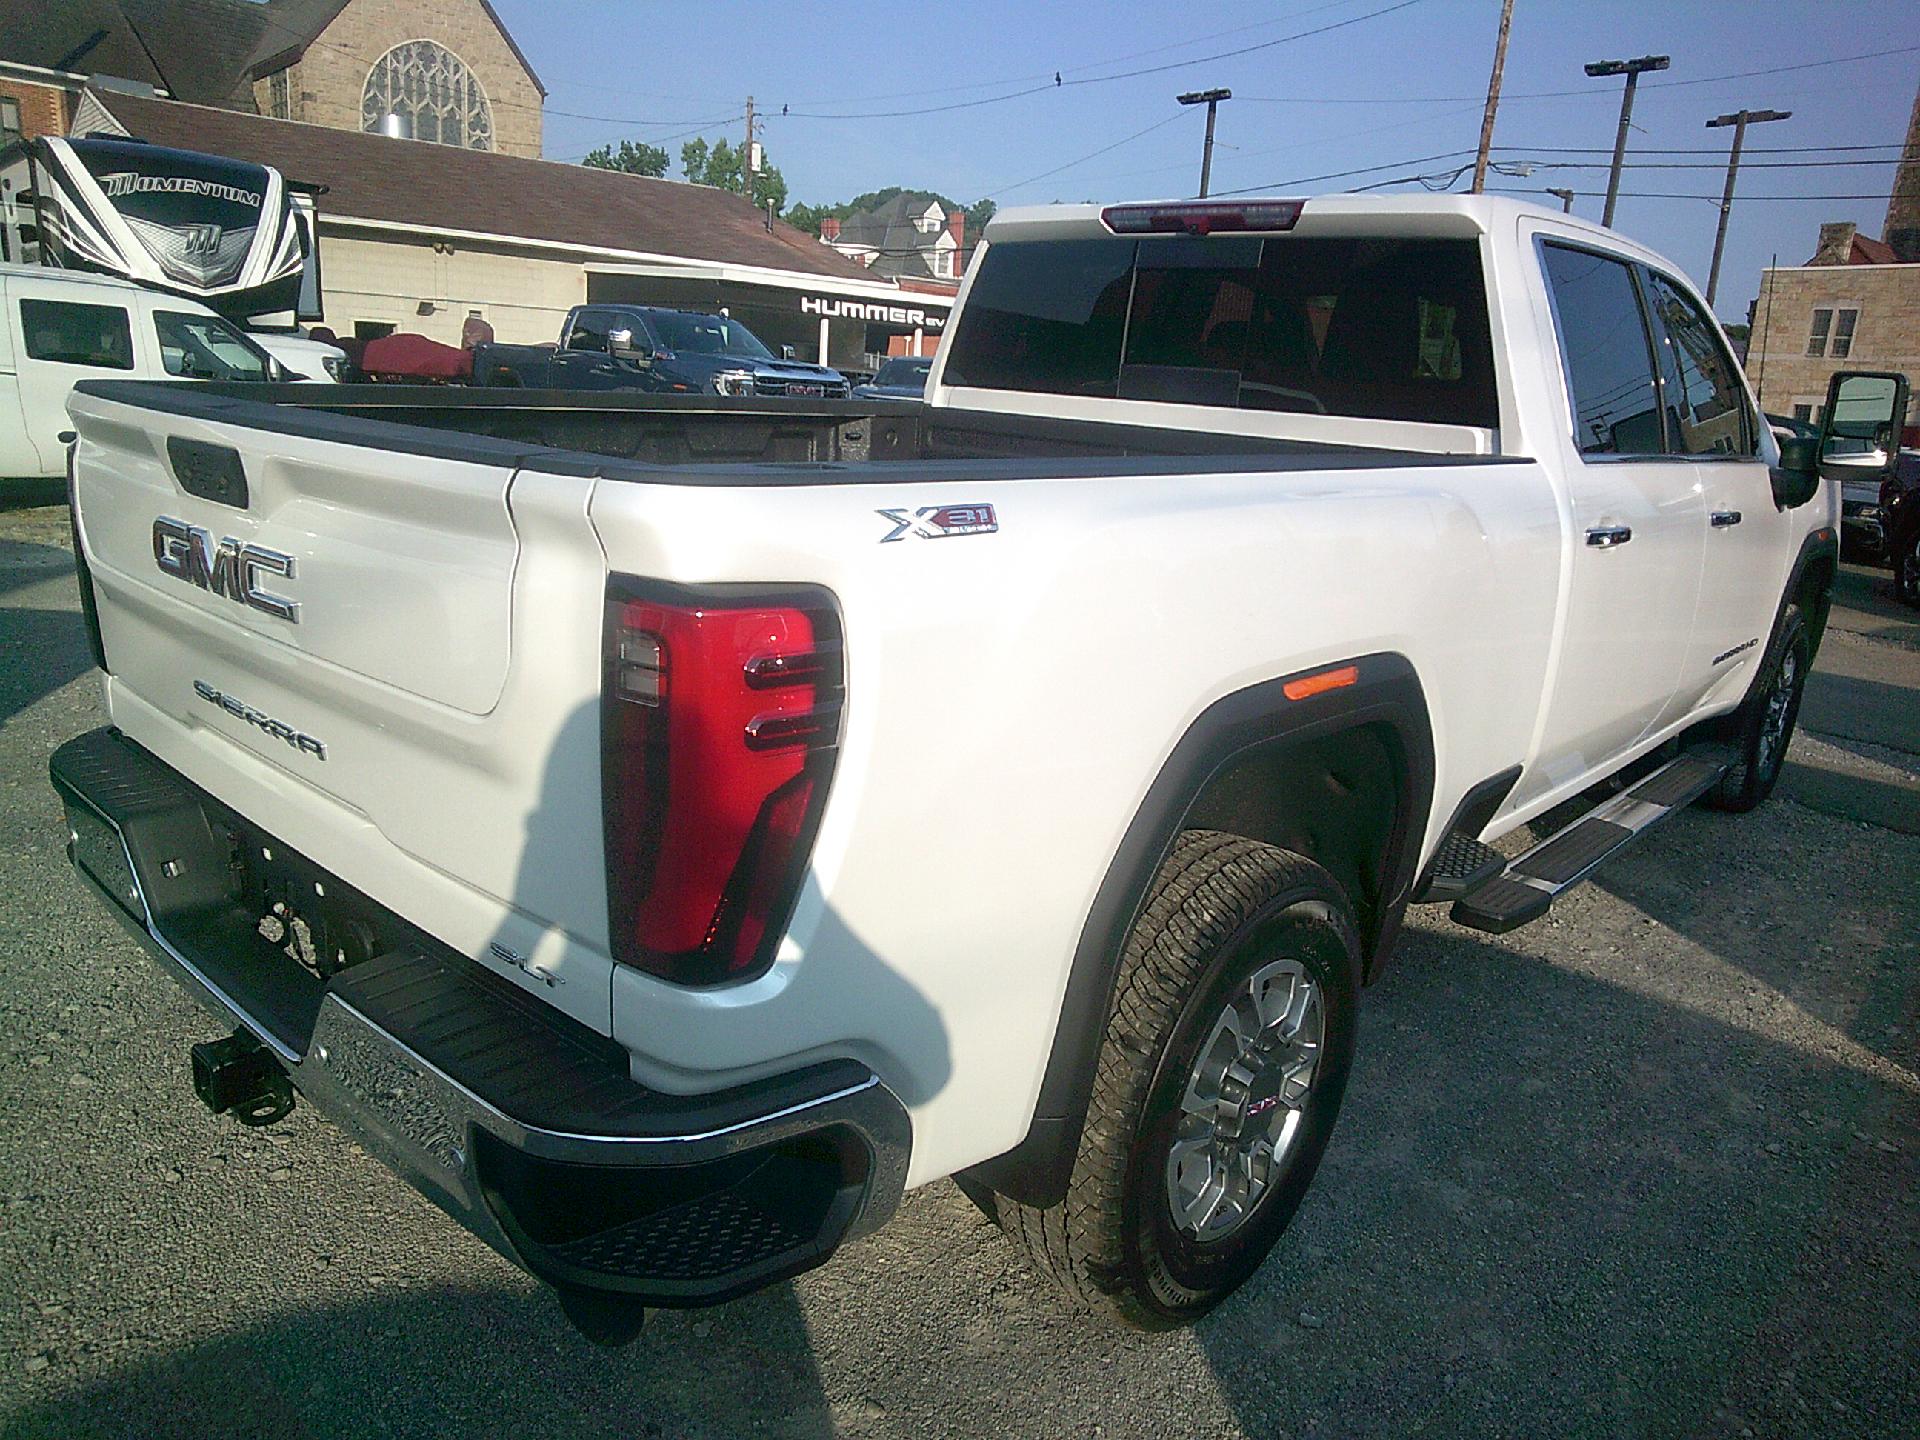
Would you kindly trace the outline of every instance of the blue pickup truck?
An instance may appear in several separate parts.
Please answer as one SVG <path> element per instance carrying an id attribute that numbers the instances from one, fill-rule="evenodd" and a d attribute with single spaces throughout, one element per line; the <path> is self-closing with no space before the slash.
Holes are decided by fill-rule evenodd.
<path id="1" fill-rule="evenodd" d="M 729 316 L 647 306 L 599 304 L 573 307 L 565 319 L 557 346 L 484 344 L 474 349 L 474 384 L 579 390 L 617 389 L 661 393 L 847 398 L 849 380 L 836 369 L 777 356 L 744 325 Z"/>

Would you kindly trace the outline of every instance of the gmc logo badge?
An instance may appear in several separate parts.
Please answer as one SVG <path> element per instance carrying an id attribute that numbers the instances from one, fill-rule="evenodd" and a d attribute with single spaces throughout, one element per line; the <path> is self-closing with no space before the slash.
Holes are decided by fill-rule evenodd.
<path id="1" fill-rule="evenodd" d="M 296 570 L 293 556 L 228 537 L 215 542 L 209 531 L 163 515 L 152 523 L 152 544 L 155 561 L 162 573 L 290 623 L 298 623 L 298 602 L 260 588 L 259 577 L 264 574 L 292 579 Z"/>

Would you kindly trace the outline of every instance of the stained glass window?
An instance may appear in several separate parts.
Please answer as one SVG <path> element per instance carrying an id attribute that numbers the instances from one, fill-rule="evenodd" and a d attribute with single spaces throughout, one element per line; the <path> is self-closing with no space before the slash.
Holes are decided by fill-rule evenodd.
<path id="1" fill-rule="evenodd" d="M 378 133 L 387 115 L 394 114 L 409 122 L 414 139 L 481 150 L 495 149 L 492 113 L 480 81 L 457 55 L 431 40 L 414 40 L 395 47 L 379 59 L 370 72 L 363 91 L 362 129 Z"/>

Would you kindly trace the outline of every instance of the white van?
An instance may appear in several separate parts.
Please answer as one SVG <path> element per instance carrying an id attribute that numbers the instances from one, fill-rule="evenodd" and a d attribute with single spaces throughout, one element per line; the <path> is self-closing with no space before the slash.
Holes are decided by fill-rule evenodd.
<path id="1" fill-rule="evenodd" d="M 65 447 L 58 436 L 72 426 L 64 407 L 73 384 L 84 378 L 263 380 L 286 378 L 283 368 L 247 334 L 203 305 L 118 279 L 32 265 L 0 264 L 0 479 L 58 477 L 65 472 Z"/>

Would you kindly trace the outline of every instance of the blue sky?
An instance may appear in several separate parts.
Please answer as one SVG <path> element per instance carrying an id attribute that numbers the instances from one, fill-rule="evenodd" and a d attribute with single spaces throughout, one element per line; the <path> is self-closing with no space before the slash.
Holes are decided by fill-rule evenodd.
<path id="1" fill-rule="evenodd" d="M 546 155 L 572 160 L 599 143 L 629 137 L 663 143 L 675 159 L 688 132 L 740 140 L 746 96 L 768 117 L 763 137 L 796 202 L 827 203 L 890 184 L 932 188 L 967 203 L 989 193 L 1003 205 L 1192 194 L 1196 185 L 1203 113 L 1174 103 L 1179 90 L 1227 85 L 1237 97 L 1221 107 L 1212 188 L 1310 193 L 1448 169 L 1472 158 L 1497 26 L 1500 0 L 1287 0 L 1142 5 L 978 3 L 643 3 L 639 0 L 494 0 L 547 87 Z M 1501 186 L 1604 191 L 1621 82 L 1585 78 L 1583 61 L 1666 52 L 1672 69 L 1642 78 L 1628 158 L 1701 168 L 1627 170 L 1616 226 L 1671 256 L 1704 286 L 1730 130 L 1705 130 L 1707 118 L 1740 108 L 1792 110 L 1792 120 L 1750 129 L 1719 299 L 1724 318 L 1741 319 L 1771 253 L 1788 265 L 1807 259 L 1821 221 L 1850 219 L 1877 236 L 1920 71 L 1920 7 L 1911 0 L 1739 3 L 1704 0 L 1516 0 L 1494 155 L 1505 162 L 1592 162 L 1596 166 L 1499 179 Z M 1755 153 L 1761 147 L 1889 146 L 1847 153 Z M 1782 69 L 1900 48 L 1908 51 L 1849 63 Z M 1576 212 L 1598 219 L 1598 195 L 1576 201 Z M 1675 192 L 1709 199 L 1637 198 L 1632 191 Z M 1800 163 L 1835 159 L 1871 161 L 1827 169 Z M 1323 180 L 1311 178 L 1375 165 L 1389 168 Z M 1714 153 L 1653 155 L 1655 147 Z M 1878 198 L 1782 200 L 1763 196 Z"/>

